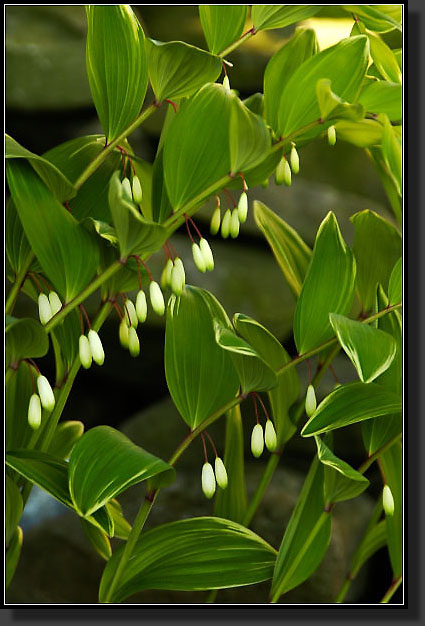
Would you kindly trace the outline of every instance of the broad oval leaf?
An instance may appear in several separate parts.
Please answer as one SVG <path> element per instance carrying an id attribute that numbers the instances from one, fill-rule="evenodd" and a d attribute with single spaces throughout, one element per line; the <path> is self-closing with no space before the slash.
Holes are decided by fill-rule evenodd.
<path id="1" fill-rule="evenodd" d="M 388 45 L 382 40 L 380 36 L 373 33 L 368 34 L 370 45 L 370 54 L 376 67 L 385 80 L 401 84 L 402 80 L 402 73 L 401 71 L 394 53 Z"/>
<path id="2" fill-rule="evenodd" d="M 104 560 L 108 561 L 112 554 L 112 550 L 108 536 L 103 530 L 97 527 L 90 523 L 86 520 L 80 516 L 80 521 L 84 532 L 88 539 L 91 544 L 96 551 Z"/>
<path id="3" fill-rule="evenodd" d="M 389 368 L 395 356 L 397 348 L 395 340 L 388 333 L 358 321 L 352 320 L 344 316 L 330 313 L 330 321 L 341 345 L 356 369 L 359 377 L 362 382 L 368 383 L 372 381 Z"/>
<path id="4" fill-rule="evenodd" d="M 218 54 L 223 51 L 231 44 L 237 40 L 242 33 L 245 24 L 248 7 L 247 5 L 199 5 L 199 13 L 202 27 L 209 50 L 214 54 Z"/>
<path id="5" fill-rule="evenodd" d="M 213 295 L 201 289 L 187 285 L 180 297 L 171 296 L 167 309 L 165 341 L 165 371 L 167 383 L 171 396 L 184 421 L 193 429 L 200 425 L 205 419 L 218 410 L 235 396 L 239 386 L 238 378 L 229 353 L 218 346 L 215 340 L 213 320 L 217 318 L 224 327 L 231 328 L 230 322 L 223 308 Z"/>
<path id="6" fill-rule="evenodd" d="M 316 92 L 319 105 L 321 119 L 325 121 L 345 119 L 356 121 L 364 117 L 365 112 L 364 107 L 360 104 L 351 104 L 344 101 L 332 91 L 332 84 L 330 80 L 326 78 L 322 78 L 317 81 L 316 88 Z"/>
<path id="7" fill-rule="evenodd" d="M 168 485 L 174 478 L 174 469 L 165 462 L 132 443 L 127 437 L 118 431 L 108 426 L 98 426 L 89 430 L 81 437 L 72 450 L 69 462 L 69 490 L 74 505 L 79 514 L 86 517 L 91 515 L 124 490 L 137 483 L 156 476 L 160 479 L 159 485 Z"/>
<path id="8" fill-rule="evenodd" d="M 265 391 L 277 386 L 277 376 L 251 345 L 228 328 L 224 327 L 219 321 L 214 320 L 215 336 L 217 342 L 220 347 L 229 352 L 238 375 L 241 386 L 242 393 L 246 394 L 252 391 Z"/>
<path id="9" fill-rule="evenodd" d="M 389 305 L 394 305 L 402 302 L 402 257 L 399 258 L 393 269 L 390 276 L 388 289 L 389 301 Z"/>
<path id="10" fill-rule="evenodd" d="M 10 197 L 6 205 L 5 226 L 5 242 L 7 258 L 10 264 L 11 269 L 17 274 L 26 262 L 29 257 L 32 253 L 30 245 L 24 231 L 15 205 Z M 30 269 L 33 269 L 33 265 L 38 262 L 34 260 Z"/>
<path id="11" fill-rule="evenodd" d="M 368 40 L 366 36 L 361 35 L 344 39 L 337 44 L 313 56 L 302 63 L 289 79 L 283 91 L 278 116 L 278 133 L 283 136 L 289 135 L 320 119 L 320 111 L 316 93 L 316 84 L 319 79 L 325 78 L 331 81 L 333 90 L 338 97 L 347 102 L 356 102 L 368 64 Z M 300 135 L 302 139 L 311 139 L 322 131 L 323 126 L 319 124 Z"/>
<path id="12" fill-rule="evenodd" d="M 402 244 L 400 233 L 391 223 L 374 212 L 369 210 L 365 210 L 354 215 L 350 219 L 354 226 L 354 238 L 353 249 L 356 260 L 357 270 L 356 283 L 357 291 L 365 313 L 372 310 L 378 283 L 387 291 L 391 270 L 401 254 Z"/>
<path id="13" fill-rule="evenodd" d="M 277 387 L 268 391 L 272 410 L 272 415 L 276 430 L 278 446 L 289 440 L 297 429 L 289 416 L 289 407 L 297 400 L 299 393 L 299 379 L 296 368 L 291 368 L 277 376 Z M 233 322 L 238 333 L 251 344 L 273 371 L 276 371 L 292 359 L 277 339 L 263 326 L 253 319 L 243 314 L 235 314 Z"/>
<path id="14" fill-rule="evenodd" d="M 109 143 L 119 136 L 135 119 L 141 110 L 147 87 L 148 75 L 143 30 L 129 5 L 86 5 L 88 26 L 86 53 L 87 72 L 94 103 L 102 126 Z"/>
<path id="15" fill-rule="evenodd" d="M 354 382 L 338 387 L 333 391 L 321 402 L 312 416 L 301 431 L 301 435 L 305 437 L 319 434 L 365 420 L 401 411 L 401 401 L 399 396 L 375 383 Z"/>
<path id="16" fill-rule="evenodd" d="M 255 200 L 253 204 L 254 210 L 254 218 L 257 225 L 267 240 L 284 275 L 295 296 L 299 296 L 306 273 L 311 259 L 312 251 L 293 228 L 260 201 Z"/>
<path id="17" fill-rule="evenodd" d="M 220 84 L 208 84 L 181 106 L 179 111 L 171 123 L 165 140 L 163 158 L 165 182 L 172 207 L 176 211 L 203 191 L 211 187 L 230 172 L 229 135 L 229 126 L 233 95 Z"/>
<path id="18" fill-rule="evenodd" d="M 365 110 L 369 113 L 378 114 L 383 113 L 387 115 L 391 121 L 398 122 L 402 121 L 402 86 L 396 83 L 378 80 L 372 82 L 364 87 L 357 101 L 362 104 Z"/>
<path id="19" fill-rule="evenodd" d="M 355 121 L 345 120 L 336 121 L 335 126 L 336 133 L 338 141 L 339 140 L 345 141 L 361 148 L 364 148 L 377 145 L 381 143 L 383 134 L 383 127 L 377 120 L 365 119 Z"/>
<path id="20" fill-rule="evenodd" d="M 251 17 L 256 31 L 278 28 L 282 28 L 306 19 L 316 14 L 322 7 L 319 5 L 252 5 Z"/>
<path id="21" fill-rule="evenodd" d="M 26 159 L 34 169 L 59 202 L 63 202 L 72 198 L 76 195 L 76 190 L 70 180 L 54 165 L 45 158 L 37 155 L 31 152 L 22 146 L 6 133 L 5 140 L 5 159 L 20 158 Z"/>
<path id="22" fill-rule="evenodd" d="M 135 593 L 144 589 L 163 589 L 187 591 L 228 588 L 257 583 L 271 578 L 277 552 L 266 542 L 250 530 L 232 521 L 213 517 L 200 517 L 173 522 L 156 527 L 142 534 L 135 545 L 132 556 L 123 573 L 110 601 L 119 602 Z M 113 554 L 105 569 L 100 585 L 99 600 L 103 602 L 123 549 L 121 546 Z"/>
<path id="23" fill-rule="evenodd" d="M 37 374 L 33 366 L 29 367 L 27 362 L 21 362 L 16 372 L 8 382 L 5 391 L 5 410 L 6 426 L 5 430 L 6 450 L 23 448 L 27 446 L 32 433 L 28 423 L 28 409 L 30 398 L 33 392 L 32 377 L 36 377 Z M 32 376 L 30 372 L 30 367 L 32 368 Z"/>
<path id="24" fill-rule="evenodd" d="M 191 96 L 206 83 L 214 83 L 222 71 L 221 59 L 205 51 L 183 42 L 175 41 L 166 43 L 147 38 L 145 42 L 148 62 L 149 76 L 155 96 L 158 102 L 162 102 L 166 99 L 172 99 Z"/>
<path id="25" fill-rule="evenodd" d="M 253 168 L 265 159 L 265 156 L 270 152 L 271 144 L 270 136 L 264 121 L 260 116 L 252 112 L 241 102 L 237 96 L 232 94 L 232 106 L 230 120 L 230 167 L 233 174 Z"/>
<path id="26" fill-rule="evenodd" d="M 323 511 L 325 503 L 323 486 L 324 476 L 324 467 L 315 457 L 300 493 L 294 510 L 285 531 L 276 561 L 273 577 L 271 593 L 272 601 L 276 602 L 280 596 L 302 583 L 317 569 L 327 550 L 331 536 L 331 513 Z"/>
<path id="27" fill-rule="evenodd" d="M 379 5 L 375 6 L 367 5 L 341 5 L 341 8 L 353 15 L 353 14 L 360 18 L 367 28 L 376 32 L 386 32 L 394 29 L 401 30 L 402 9 L 402 5 Z"/>
<path id="28" fill-rule="evenodd" d="M 24 318 L 20 319 L 16 319 L 6 326 L 6 349 L 8 356 L 14 364 L 20 360 L 31 357 L 36 358 L 44 356 L 48 352 L 49 344 L 48 337 L 44 329 L 39 322 L 31 318 Z"/>
<path id="29" fill-rule="evenodd" d="M 294 335 L 299 355 L 305 353 L 331 338 L 333 334 L 329 319 L 329 312 L 345 314 L 349 312 L 354 297 L 356 268 L 354 257 L 351 251 L 345 243 L 340 232 L 338 224 L 334 214 L 330 211 L 319 227 L 317 234 L 311 261 L 297 304 L 294 321 Z"/>
<path id="30" fill-rule="evenodd" d="M 59 459 L 67 459 L 76 443 L 81 437 L 84 431 L 84 425 L 81 421 L 67 420 L 58 424 L 56 428 L 48 448 L 47 453 Z"/>
<path id="31" fill-rule="evenodd" d="M 59 294 L 66 303 L 73 299 L 91 280 L 96 271 L 100 252 L 89 234 L 55 198 L 28 163 L 15 160 L 7 165 L 7 171 L 9 187 L 26 235 L 42 267 L 45 274 L 54 285 Z"/>
<path id="32" fill-rule="evenodd" d="M 23 502 L 21 493 L 15 482 L 10 477 L 6 475 L 5 504 L 5 545 L 8 546 L 15 532 L 23 511 Z"/>
<path id="33" fill-rule="evenodd" d="M 278 127 L 278 114 L 281 104 L 281 100 L 284 88 L 289 79 L 296 69 L 306 60 L 318 52 L 318 45 L 315 31 L 312 29 L 299 29 L 295 33 L 270 59 L 266 67 L 264 74 L 264 102 L 265 118 L 272 128 L 277 131 Z"/>

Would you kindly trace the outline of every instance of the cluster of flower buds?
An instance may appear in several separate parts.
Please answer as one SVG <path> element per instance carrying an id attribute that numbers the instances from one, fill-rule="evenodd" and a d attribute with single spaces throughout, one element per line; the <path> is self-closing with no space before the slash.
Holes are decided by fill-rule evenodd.
<path id="1" fill-rule="evenodd" d="M 292 182 L 292 173 L 296 175 L 299 173 L 299 157 L 294 143 L 292 143 L 292 147 L 290 153 L 289 162 L 284 155 L 276 168 L 275 179 L 276 184 L 280 185 L 283 183 L 287 186 L 291 186 Z"/>
<path id="2" fill-rule="evenodd" d="M 101 366 L 104 362 L 105 356 L 101 340 L 97 332 L 92 329 L 90 329 L 87 336 L 83 334 L 80 335 L 79 342 L 79 355 L 82 366 L 86 369 L 91 368 L 92 361 Z"/>
<path id="3" fill-rule="evenodd" d="M 237 205 L 233 210 L 227 208 L 221 220 L 220 204 L 218 200 L 217 206 L 212 216 L 210 224 L 210 232 L 214 235 L 220 231 L 222 238 L 227 239 L 229 235 L 233 238 L 237 238 L 239 234 L 240 225 L 246 222 L 248 214 L 248 198 L 246 192 L 248 188 L 244 181 L 244 188 Z"/>
<path id="4" fill-rule="evenodd" d="M 167 261 L 164 267 L 161 278 L 161 285 L 163 289 L 170 288 L 175 295 L 180 296 L 184 289 L 186 277 L 183 263 L 180 257 L 176 257 L 173 261 L 170 257 Z"/>
<path id="5" fill-rule="evenodd" d="M 307 389 L 305 403 L 305 408 L 307 416 L 310 418 L 316 410 L 317 402 L 314 388 L 312 384 L 310 384 Z"/>
<path id="6" fill-rule="evenodd" d="M 131 183 L 127 177 L 122 180 L 123 195 L 128 201 L 133 202 L 140 206 L 142 201 L 142 189 L 140 181 L 137 175 L 133 175 Z"/>
<path id="7" fill-rule="evenodd" d="M 62 303 L 57 293 L 51 290 L 48 297 L 45 293 L 41 293 L 38 298 L 38 306 L 39 316 L 40 322 L 44 325 L 48 323 L 52 317 L 60 311 L 62 307 Z"/>
<path id="8" fill-rule="evenodd" d="M 258 458 L 262 455 L 264 448 L 264 442 L 267 448 L 270 452 L 275 452 L 277 448 L 277 437 L 273 423 L 271 419 L 267 418 L 264 434 L 262 426 L 259 422 L 254 426 L 251 437 L 251 450 L 254 457 Z"/>
<path id="9" fill-rule="evenodd" d="M 327 132 L 328 138 L 328 142 L 330 146 L 334 146 L 336 143 L 336 130 L 334 125 L 330 125 Z"/>
<path id="10" fill-rule="evenodd" d="M 208 499 L 212 498 L 216 490 L 216 484 L 223 489 L 227 488 L 228 482 L 227 471 L 221 458 L 217 456 L 215 460 L 215 465 L 214 470 L 210 463 L 206 461 L 202 468 L 202 489 L 204 494 Z"/>
<path id="11" fill-rule="evenodd" d="M 207 271 L 212 271 L 214 268 L 214 260 L 212 252 L 208 242 L 205 238 L 201 237 L 198 245 L 195 241 L 192 244 L 192 253 L 195 264 L 198 270 L 203 273 Z"/>
<path id="12" fill-rule="evenodd" d="M 39 374 L 37 378 L 37 385 L 38 393 L 33 393 L 30 399 L 28 411 L 28 423 L 32 429 L 36 430 L 40 427 L 41 423 L 42 408 L 50 412 L 54 409 L 55 403 L 55 398 L 50 384 L 45 376 Z"/>

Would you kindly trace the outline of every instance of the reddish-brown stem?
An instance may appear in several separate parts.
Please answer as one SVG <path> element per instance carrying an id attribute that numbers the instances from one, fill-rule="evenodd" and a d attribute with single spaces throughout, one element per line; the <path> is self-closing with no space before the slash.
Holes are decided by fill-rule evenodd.
<path id="1" fill-rule="evenodd" d="M 256 396 L 254 392 L 250 392 L 252 393 L 250 394 L 253 401 L 255 413 L 256 419 L 257 424 L 259 424 L 259 420 L 258 409 L 257 405 Z"/>
<path id="2" fill-rule="evenodd" d="M 205 463 L 208 463 L 208 458 L 207 453 L 205 440 L 204 433 L 201 432 L 201 438 L 203 446 L 204 454 Z"/>
<path id="3" fill-rule="evenodd" d="M 121 322 L 124 317 L 124 316 L 117 302 L 115 301 L 112 302 L 113 306 L 115 309 L 120 319 Z"/>
<path id="4" fill-rule="evenodd" d="M 263 409 L 264 413 L 266 417 L 266 419 L 270 419 L 267 410 L 263 401 L 260 395 L 256 392 L 254 392 L 254 394 L 258 399 Z"/>
<path id="5" fill-rule="evenodd" d="M 36 388 L 35 383 L 34 376 L 31 365 L 29 362 L 29 360 L 25 360 L 25 362 L 27 365 L 29 369 L 30 374 L 33 393 L 34 395 L 36 392 Z"/>
<path id="6" fill-rule="evenodd" d="M 194 221 L 190 216 L 189 218 L 190 222 L 193 226 L 200 239 L 202 239 L 202 235 L 200 231 L 196 225 Z"/>
<path id="7" fill-rule="evenodd" d="M 178 108 L 177 104 L 172 101 L 168 99 L 167 99 L 163 101 L 169 104 L 173 107 L 174 113 L 176 113 L 178 112 Z"/>
<path id="8" fill-rule="evenodd" d="M 207 431 L 204 431 L 205 434 L 208 438 L 210 442 L 214 452 L 215 456 L 218 457 L 217 449 L 216 448 L 212 438 L 211 437 Z"/>
<path id="9" fill-rule="evenodd" d="M 129 326 L 131 326 L 131 319 L 126 302 L 126 297 L 124 294 L 120 294 L 121 297 L 123 302 L 123 307 L 126 313 L 128 321 Z"/>
<path id="10" fill-rule="evenodd" d="M 86 320 L 87 325 L 89 330 L 91 330 L 91 324 L 87 313 L 83 305 L 81 304 L 80 303 L 79 307 L 82 312 L 83 313 Z"/>
<path id="11" fill-rule="evenodd" d="M 35 284 L 40 294 L 43 293 L 44 293 L 44 289 L 41 286 L 39 282 L 34 273 L 30 272 L 28 275 Z"/>
<path id="12" fill-rule="evenodd" d="M 78 307 L 80 323 L 81 335 L 84 335 L 84 325 L 82 312 L 80 308 L 81 307 Z"/>
<path id="13" fill-rule="evenodd" d="M 226 188 L 223 188 L 223 190 L 227 195 L 227 196 L 230 200 L 232 202 L 233 208 L 236 208 L 237 204 L 232 195 Z"/>
<path id="14" fill-rule="evenodd" d="M 187 229 L 188 235 L 193 245 L 194 241 L 192 235 L 190 231 L 189 225 L 189 221 L 188 220 L 186 214 L 184 215 L 185 219 L 186 229 Z"/>
<path id="15" fill-rule="evenodd" d="M 151 281 L 153 281 L 154 280 L 152 275 L 148 267 L 144 261 L 137 255 L 132 255 L 136 260 L 138 262 L 142 264 L 146 271 Z"/>
<path id="16" fill-rule="evenodd" d="M 239 172 L 238 175 L 242 178 L 243 186 L 243 191 L 245 191 L 245 193 L 248 189 L 248 187 L 245 180 L 244 174 L 241 172 Z"/>

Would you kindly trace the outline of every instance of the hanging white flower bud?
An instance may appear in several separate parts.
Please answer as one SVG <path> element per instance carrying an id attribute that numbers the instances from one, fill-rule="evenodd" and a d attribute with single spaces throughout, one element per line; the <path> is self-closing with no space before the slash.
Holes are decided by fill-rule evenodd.
<path id="1" fill-rule="evenodd" d="M 277 447 L 277 438 L 274 426 L 271 420 L 269 418 L 266 423 L 265 432 L 265 443 L 267 448 L 270 452 L 274 452 Z"/>
<path id="2" fill-rule="evenodd" d="M 216 482 L 214 472 L 211 464 L 207 462 L 203 464 L 202 473 L 202 489 L 204 494 L 208 499 L 212 498 L 215 492 L 216 488 Z"/>
<path id="3" fill-rule="evenodd" d="M 238 204 L 238 212 L 239 222 L 241 223 L 245 223 L 248 213 L 248 200 L 247 195 L 245 191 L 243 191 L 240 197 Z"/>
<path id="4" fill-rule="evenodd" d="M 228 77 L 227 74 L 226 74 L 223 80 L 223 85 L 227 91 L 230 91 L 230 82 Z"/>
<path id="5" fill-rule="evenodd" d="M 129 327 L 127 323 L 125 318 L 123 318 L 120 323 L 119 330 L 119 339 L 121 344 L 123 348 L 128 349 L 129 331 Z"/>
<path id="6" fill-rule="evenodd" d="M 62 303 L 57 293 L 53 291 L 51 291 L 48 296 L 51 309 L 52 315 L 53 316 L 60 311 L 62 307 Z"/>
<path id="7" fill-rule="evenodd" d="M 166 288 L 171 286 L 171 275 L 174 264 L 170 257 L 166 263 L 164 267 L 161 275 L 161 279 L 160 281 L 162 289 L 166 290 Z"/>
<path id="8" fill-rule="evenodd" d="M 258 422 L 254 427 L 251 438 L 251 449 L 252 453 L 256 458 L 260 457 L 263 451 L 264 447 L 264 443 L 263 430 L 262 426 Z"/>
<path id="9" fill-rule="evenodd" d="M 133 176 L 132 183 L 132 194 L 135 202 L 139 205 L 142 203 L 142 189 L 140 181 L 138 177 L 139 176 Z"/>
<path id="10" fill-rule="evenodd" d="M 197 268 L 200 272 L 205 273 L 206 271 L 206 263 L 201 251 L 199 245 L 193 242 L 192 247 L 192 252 L 194 261 Z"/>
<path id="11" fill-rule="evenodd" d="M 122 187 L 123 195 L 124 199 L 129 200 L 127 201 L 133 202 L 133 199 L 131 185 L 130 181 L 127 177 L 122 180 Z"/>
<path id="12" fill-rule="evenodd" d="M 280 185 L 283 183 L 288 186 L 292 185 L 291 184 L 291 169 L 288 162 L 284 156 L 282 158 L 278 165 L 276 169 L 275 178 L 276 184 Z"/>
<path id="13" fill-rule="evenodd" d="M 230 229 L 230 234 L 232 238 L 236 238 L 239 234 L 240 223 L 239 220 L 238 210 L 236 207 L 232 212 L 231 216 Z"/>
<path id="14" fill-rule="evenodd" d="M 180 258 L 176 258 L 172 269 L 171 276 L 171 288 L 174 294 L 178 296 L 182 294 L 185 284 L 185 273 L 183 264 Z"/>
<path id="15" fill-rule="evenodd" d="M 305 408 L 307 416 L 310 417 L 312 416 L 316 409 L 317 404 L 315 392 L 313 385 L 310 384 L 307 389 L 306 397 L 305 402 Z"/>
<path id="16" fill-rule="evenodd" d="M 38 306 L 40 322 L 44 325 L 51 319 L 53 315 L 50 303 L 48 298 L 46 295 L 41 293 L 38 298 Z"/>
<path id="17" fill-rule="evenodd" d="M 392 493 L 390 487 L 386 484 L 383 489 L 382 498 L 384 511 L 386 515 L 391 516 L 394 514 L 394 501 Z"/>
<path id="18" fill-rule="evenodd" d="M 336 143 L 336 131 L 335 126 L 331 125 L 328 129 L 327 133 L 328 135 L 328 142 L 330 146 L 334 146 Z"/>
<path id="19" fill-rule="evenodd" d="M 128 329 L 128 348 L 131 356 L 136 357 L 140 354 L 140 344 L 138 336 L 136 331 L 134 327 L 133 326 Z"/>
<path id="20" fill-rule="evenodd" d="M 54 409 L 55 403 L 55 398 L 51 387 L 46 377 L 40 374 L 37 378 L 37 386 L 41 403 L 44 409 L 50 412 Z"/>
<path id="21" fill-rule="evenodd" d="M 40 397 L 34 393 L 30 399 L 28 410 L 28 423 L 30 427 L 36 430 L 40 427 L 41 423 L 41 406 Z"/>
<path id="22" fill-rule="evenodd" d="M 94 329 L 90 329 L 88 334 L 88 338 L 93 358 L 96 364 L 101 366 L 104 362 L 105 356 L 103 348 L 102 343 L 98 334 Z"/>
<path id="23" fill-rule="evenodd" d="M 85 335 L 81 335 L 79 339 L 79 355 L 82 366 L 86 369 L 90 369 L 92 362 L 92 354 L 89 341 Z"/>
<path id="24" fill-rule="evenodd" d="M 293 145 L 292 143 L 292 147 L 290 155 L 290 164 L 292 172 L 295 175 L 299 173 L 299 156 L 294 143 Z"/>
<path id="25" fill-rule="evenodd" d="M 229 236 L 232 213 L 231 212 L 228 208 L 224 214 L 223 219 L 221 225 L 221 236 L 225 239 Z"/>
<path id="26" fill-rule="evenodd" d="M 214 268 L 214 260 L 213 256 L 212 251 L 208 242 L 205 238 L 201 238 L 199 243 L 199 247 L 203 257 L 205 261 L 207 271 L 212 271 Z"/>
<path id="27" fill-rule="evenodd" d="M 140 323 L 144 323 L 147 317 L 147 303 L 146 296 L 143 290 L 140 290 L 137 295 L 136 299 L 136 303 L 135 307 L 138 320 Z"/>
<path id="28" fill-rule="evenodd" d="M 153 310 L 160 316 L 164 315 L 165 309 L 165 304 L 163 295 L 160 287 L 158 283 L 154 281 L 151 281 L 149 290 L 150 292 L 150 298 Z"/>
<path id="29" fill-rule="evenodd" d="M 210 233 L 215 236 L 218 232 L 220 228 L 221 218 L 221 213 L 220 206 L 217 206 L 212 216 L 210 226 Z"/>
<path id="30" fill-rule="evenodd" d="M 227 488 L 228 482 L 228 478 L 226 469 L 224 463 L 220 457 L 216 457 L 215 462 L 215 476 L 218 486 L 223 489 Z"/>
<path id="31" fill-rule="evenodd" d="M 135 307 L 133 303 L 128 297 L 125 301 L 125 305 L 124 308 L 126 309 L 127 321 L 128 323 L 128 318 L 130 318 L 131 324 L 129 322 L 129 327 L 130 325 L 137 329 L 138 323 L 138 318 L 137 313 Z"/>

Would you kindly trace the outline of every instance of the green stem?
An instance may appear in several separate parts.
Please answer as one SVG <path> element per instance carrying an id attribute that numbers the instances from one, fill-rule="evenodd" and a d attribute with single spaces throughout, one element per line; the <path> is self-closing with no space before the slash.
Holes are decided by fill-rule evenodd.
<path id="1" fill-rule="evenodd" d="M 257 33 L 254 29 L 250 29 L 237 40 L 226 48 L 221 52 L 217 55 L 222 58 L 223 58 L 229 54 L 237 48 L 243 43 L 255 34 Z"/>
<path id="2" fill-rule="evenodd" d="M 154 491 L 149 497 L 145 496 L 132 527 L 126 543 L 119 563 L 114 573 L 108 590 L 104 599 L 104 603 L 110 603 L 114 592 L 120 577 L 124 569 L 127 564 L 133 550 L 156 498 L 159 491 Z"/>
<path id="3" fill-rule="evenodd" d="M 105 160 L 118 145 L 124 140 L 144 121 L 155 111 L 157 110 L 157 106 L 155 104 L 151 104 L 139 115 L 133 123 L 129 126 L 116 138 L 104 147 L 104 148 L 87 167 L 82 173 L 74 184 L 74 187 L 78 190 Z"/>
<path id="4" fill-rule="evenodd" d="M 52 332 L 51 335 L 52 342 L 54 353 L 56 368 L 56 386 L 59 387 L 62 380 L 65 372 L 65 368 L 61 353 L 61 349 L 60 344 L 54 332 Z"/>
<path id="5" fill-rule="evenodd" d="M 389 588 L 383 597 L 381 601 L 381 603 L 388 603 L 389 601 L 393 596 L 399 587 L 402 581 L 402 576 L 399 576 L 397 579 L 392 582 Z"/>
<path id="6" fill-rule="evenodd" d="M 357 471 L 363 475 L 376 459 L 377 460 L 380 455 L 391 447 L 396 443 L 402 439 L 402 433 L 399 433 L 366 459 L 358 469 Z"/>
<path id="7" fill-rule="evenodd" d="M 20 290 L 25 280 L 28 271 L 35 257 L 34 253 L 30 251 L 27 256 L 15 279 L 15 281 L 9 293 L 6 301 L 5 310 L 5 314 L 10 314 L 12 311 Z"/>

